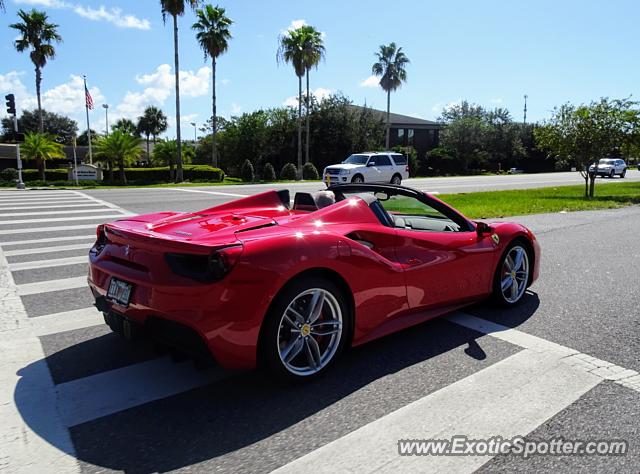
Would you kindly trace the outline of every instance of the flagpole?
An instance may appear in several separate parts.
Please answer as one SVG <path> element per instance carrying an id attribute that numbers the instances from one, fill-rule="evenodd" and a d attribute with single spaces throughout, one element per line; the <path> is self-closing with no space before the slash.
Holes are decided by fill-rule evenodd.
<path id="1" fill-rule="evenodd" d="M 83 75 L 85 92 L 85 107 L 86 111 L 87 129 L 87 134 L 89 150 L 89 156 L 90 164 L 92 164 L 93 163 L 92 158 L 92 148 L 91 137 L 89 117 L 89 109 L 87 101 L 87 94 L 88 88 L 87 90 L 86 76 Z"/>

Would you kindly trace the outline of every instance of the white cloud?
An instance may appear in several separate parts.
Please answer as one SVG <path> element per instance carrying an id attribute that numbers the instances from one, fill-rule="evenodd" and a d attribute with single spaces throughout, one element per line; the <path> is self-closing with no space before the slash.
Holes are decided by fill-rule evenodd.
<path id="1" fill-rule="evenodd" d="M 151 26 L 149 20 L 137 18 L 136 16 L 128 14 L 123 14 L 121 8 L 112 8 L 108 10 L 103 5 L 96 9 L 79 5 L 76 5 L 73 9 L 75 13 L 85 18 L 96 21 L 106 21 L 119 27 L 145 30 L 149 30 Z"/>
<path id="2" fill-rule="evenodd" d="M 462 103 L 462 99 L 460 97 L 459 99 L 446 103 L 440 102 L 436 103 L 432 108 L 432 111 L 438 113 L 442 112 L 443 110 L 447 110 L 451 108 L 461 104 Z"/>
<path id="3" fill-rule="evenodd" d="M 67 2 L 60 0 L 14 0 L 15 3 L 29 5 L 60 9 L 66 9 L 71 10 L 80 16 L 95 21 L 105 21 L 121 28 L 129 28 L 145 30 L 149 30 L 151 27 L 150 21 L 146 19 L 142 19 L 130 14 L 124 14 L 120 8 L 108 8 L 102 5 L 98 8 L 94 8 L 78 4 Z"/>
<path id="4" fill-rule="evenodd" d="M 236 103 L 234 101 L 231 105 L 231 115 L 239 115 L 242 111 L 242 107 Z"/>
<path id="5" fill-rule="evenodd" d="M 228 85 L 232 82 L 230 80 L 225 78 L 220 81 L 220 84 L 224 86 Z"/>
<path id="6" fill-rule="evenodd" d="M 313 90 L 311 90 L 311 94 L 314 98 L 320 102 L 329 97 L 334 91 L 330 89 L 320 87 Z M 289 107 L 298 107 L 298 96 L 293 96 L 286 99 L 283 103 L 284 106 Z"/>
<path id="7" fill-rule="evenodd" d="M 303 26 L 307 25 L 307 24 L 306 20 L 302 19 L 298 19 L 296 20 L 292 20 L 290 24 L 286 29 L 282 30 L 283 34 L 287 32 L 295 30 Z"/>
<path id="8" fill-rule="evenodd" d="M 380 83 L 380 78 L 374 75 L 372 75 L 359 83 L 360 87 L 364 87 L 375 88 L 379 87 Z"/>
<path id="9" fill-rule="evenodd" d="M 28 5 L 49 7 L 50 8 L 69 8 L 71 4 L 58 0 L 14 0 L 15 3 Z"/>
<path id="10" fill-rule="evenodd" d="M 42 92 L 42 107 L 48 111 L 69 116 L 82 123 L 82 116 L 85 106 L 84 84 L 81 76 L 71 75 L 69 81 L 55 86 Z M 16 97 L 16 103 L 18 114 L 27 109 L 35 109 L 37 105 L 37 99 L 35 93 L 30 93 L 22 81 L 25 72 L 12 71 L 4 75 L 0 75 L 0 93 L 13 93 Z M 96 109 L 106 100 L 98 87 L 89 87 Z M 1 112 L 4 113 L 4 107 Z"/>
<path id="11" fill-rule="evenodd" d="M 493 98 L 489 101 L 493 104 L 501 104 L 503 103 L 503 99 L 501 98 Z"/>
<path id="12" fill-rule="evenodd" d="M 137 83 L 146 87 L 140 92 L 127 91 L 121 103 L 116 106 L 115 111 L 119 116 L 134 119 L 141 115 L 144 109 L 150 105 L 163 106 L 165 102 L 174 92 L 175 77 L 171 66 L 167 64 L 161 64 L 153 73 L 138 75 L 135 79 Z M 211 69 L 207 67 L 203 67 L 196 71 L 180 71 L 180 89 L 181 97 L 200 97 L 208 94 Z"/>

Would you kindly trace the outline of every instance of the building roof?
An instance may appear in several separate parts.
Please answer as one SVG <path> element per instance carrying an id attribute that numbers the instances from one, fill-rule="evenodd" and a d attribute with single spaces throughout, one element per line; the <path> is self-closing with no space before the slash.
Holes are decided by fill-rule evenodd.
<path id="1" fill-rule="evenodd" d="M 390 115 L 391 128 L 404 128 L 402 127 L 418 129 L 439 129 L 443 125 L 437 122 L 395 113 L 391 112 Z M 379 115 L 382 120 L 386 121 L 386 111 L 383 111 L 369 108 L 374 114 Z M 358 111 L 362 111 L 364 107 L 356 105 L 350 105 L 351 108 Z"/>

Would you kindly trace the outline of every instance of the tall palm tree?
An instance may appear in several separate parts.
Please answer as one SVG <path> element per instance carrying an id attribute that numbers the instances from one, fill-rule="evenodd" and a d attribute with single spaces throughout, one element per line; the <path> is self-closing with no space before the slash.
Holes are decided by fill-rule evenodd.
<path id="1" fill-rule="evenodd" d="M 309 162 L 310 132 L 310 98 L 309 73 L 311 68 L 317 68 L 318 64 L 325 56 L 325 49 L 322 37 L 322 33 L 312 26 L 306 25 L 301 27 L 304 37 L 303 46 L 304 62 L 306 77 L 306 131 L 305 154 L 305 163 Z"/>
<path id="2" fill-rule="evenodd" d="M 178 28 L 177 18 L 185 13 L 186 5 L 195 10 L 199 4 L 201 0 L 160 0 L 163 20 L 166 20 L 166 15 L 170 15 L 173 20 L 174 52 L 175 85 L 176 99 L 176 129 L 177 151 L 177 160 L 176 181 L 179 182 L 183 181 L 182 157 L 180 117 L 179 75 Z"/>
<path id="3" fill-rule="evenodd" d="M 166 115 L 158 108 L 154 106 L 148 106 L 144 111 L 143 115 L 138 118 L 138 122 L 137 129 L 138 133 L 145 135 L 146 139 L 147 158 L 150 160 L 150 138 L 153 137 L 153 143 L 156 143 L 157 136 L 166 131 L 168 127 L 168 121 Z"/>
<path id="4" fill-rule="evenodd" d="M 395 43 L 393 42 L 388 45 L 381 45 L 376 55 L 378 60 L 372 67 L 372 73 L 381 78 L 379 83 L 383 90 L 387 92 L 386 136 L 385 147 L 389 150 L 390 128 L 390 94 L 401 86 L 401 84 L 407 80 L 406 66 L 410 61 L 404 53 L 401 47 L 397 47 Z"/>
<path id="5" fill-rule="evenodd" d="M 45 181 L 45 161 L 50 159 L 67 157 L 63 150 L 63 145 L 56 142 L 53 137 L 47 134 L 39 133 L 26 133 L 25 140 L 21 147 L 22 154 L 27 159 L 34 159 L 39 173 L 40 180 Z"/>
<path id="6" fill-rule="evenodd" d="M 196 11 L 198 21 L 191 26 L 197 32 L 196 37 L 198 42 L 205 53 L 205 62 L 208 55 L 212 60 L 212 165 L 217 168 L 217 155 L 216 142 L 217 122 L 216 99 L 216 59 L 228 50 L 228 42 L 232 37 L 229 28 L 234 22 L 225 15 L 225 9 L 217 6 L 206 5 L 203 9 Z"/>
<path id="7" fill-rule="evenodd" d="M 115 124 L 111 127 L 114 131 L 116 130 L 133 135 L 135 135 L 138 133 L 136 124 L 131 120 L 126 118 L 122 118 L 117 120 Z"/>
<path id="8" fill-rule="evenodd" d="M 305 64 L 304 44 L 305 38 L 305 34 L 301 27 L 297 29 L 288 31 L 280 37 L 280 44 L 277 55 L 278 61 L 282 61 L 293 65 L 295 73 L 298 78 L 298 134 L 297 173 L 298 171 L 297 179 L 301 179 L 302 175 L 302 85 L 302 79 L 306 71 Z"/>
<path id="9" fill-rule="evenodd" d="M 100 159 L 109 163 L 109 168 L 112 173 L 114 165 L 118 163 L 120 179 L 122 183 L 126 184 L 125 166 L 138 158 L 141 152 L 140 143 L 140 139 L 130 134 L 122 132 L 118 130 L 115 130 L 107 136 L 98 137 L 95 147 L 95 155 Z"/>
<path id="10" fill-rule="evenodd" d="M 29 12 L 22 10 L 18 10 L 18 16 L 22 21 L 18 23 L 11 24 L 10 27 L 19 31 L 21 36 L 15 40 L 14 45 L 17 51 L 22 52 L 30 49 L 30 58 L 35 67 L 36 79 L 36 86 L 39 120 L 39 132 L 43 133 L 44 127 L 41 100 L 42 69 L 46 64 L 48 59 L 53 59 L 55 56 L 55 50 L 52 43 L 55 42 L 59 43 L 63 40 L 57 31 L 58 25 L 48 22 L 48 18 L 47 13 L 33 9 Z"/>

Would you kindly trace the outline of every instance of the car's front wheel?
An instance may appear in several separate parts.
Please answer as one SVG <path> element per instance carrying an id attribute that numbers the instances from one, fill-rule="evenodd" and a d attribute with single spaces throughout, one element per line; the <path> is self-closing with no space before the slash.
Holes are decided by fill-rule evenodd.
<path id="1" fill-rule="evenodd" d="M 620 178 L 625 178 L 626 174 L 626 169 L 624 169 L 620 175 Z"/>
<path id="2" fill-rule="evenodd" d="M 508 306 L 514 305 L 521 300 L 529 283 L 530 271 L 530 256 L 527 248 L 521 242 L 516 242 L 508 247 L 503 255 L 494 277 L 493 294 L 494 299 L 500 304 Z"/>
<path id="3" fill-rule="evenodd" d="M 285 379 L 297 381 L 310 379 L 325 371 L 335 360 L 343 348 L 348 337 L 350 324 L 349 307 L 341 290 L 328 280 L 316 277 L 304 277 L 287 286 L 277 298 L 266 317 L 262 343 L 263 356 L 269 369 L 278 376 Z"/>
<path id="4" fill-rule="evenodd" d="M 351 181 L 353 183 L 363 183 L 364 181 L 364 179 L 362 175 L 358 174 L 354 176 Z"/>
<path id="5" fill-rule="evenodd" d="M 609 174 L 609 178 L 612 179 L 615 177 L 615 173 L 614 170 L 611 170 Z"/>

